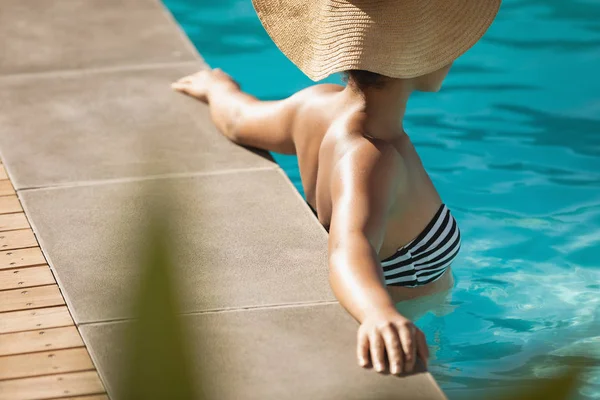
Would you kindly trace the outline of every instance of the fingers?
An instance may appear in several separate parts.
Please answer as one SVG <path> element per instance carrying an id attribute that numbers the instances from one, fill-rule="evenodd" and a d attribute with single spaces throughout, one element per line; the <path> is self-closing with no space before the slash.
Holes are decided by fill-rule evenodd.
<path id="1" fill-rule="evenodd" d="M 369 352 L 369 343 L 368 336 L 364 333 L 359 330 L 358 334 L 357 347 L 357 357 L 359 365 L 364 368 L 370 368 L 372 365 L 370 361 Z"/>
<path id="2" fill-rule="evenodd" d="M 180 81 L 178 81 L 171 84 L 171 88 L 177 91 L 184 92 L 188 89 L 187 88 L 188 84 L 184 82 Z"/>
<path id="3" fill-rule="evenodd" d="M 171 88 L 177 91 L 185 93 L 190 94 L 191 87 L 194 80 L 198 78 L 199 74 L 203 73 L 205 71 L 200 71 L 200 72 L 190 75 L 181 78 L 175 82 L 171 83 Z"/>
<path id="4" fill-rule="evenodd" d="M 391 324 L 390 325 L 382 329 L 382 334 L 385 344 L 386 350 L 388 358 L 390 373 L 397 375 L 401 374 L 404 370 L 403 365 L 403 353 L 400 340 L 398 336 L 398 332 L 396 328 Z"/>
<path id="5" fill-rule="evenodd" d="M 426 369 L 428 366 L 429 352 L 428 347 L 426 342 L 426 338 L 423 332 L 419 330 L 417 330 L 417 336 L 416 334 L 417 342 L 417 352 L 419 356 L 424 363 Z"/>
<path id="6" fill-rule="evenodd" d="M 171 84 L 171 88 L 178 91 L 182 92 L 187 93 L 188 90 L 192 82 L 193 76 L 195 75 L 190 75 L 182 78 Z"/>
<path id="7" fill-rule="evenodd" d="M 372 332 L 369 336 L 371 361 L 376 371 L 380 373 L 386 373 L 385 353 L 385 349 L 384 342 L 381 336 L 378 332 Z"/>
<path id="8" fill-rule="evenodd" d="M 417 329 L 411 321 L 406 321 L 399 324 L 398 328 L 399 334 L 402 344 L 402 348 L 404 352 L 405 359 L 405 363 L 404 367 L 406 372 L 412 372 L 415 364 L 416 358 L 416 343 L 415 336 Z"/>
<path id="9" fill-rule="evenodd" d="M 421 358 L 427 368 L 429 355 L 425 335 L 410 321 L 404 318 L 387 318 L 364 321 L 358 331 L 357 340 L 357 359 L 360 366 L 364 368 L 372 367 L 378 372 L 384 374 L 390 372 L 395 375 L 414 372 L 417 356 Z"/>
<path id="10" fill-rule="evenodd" d="M 190 75 L 179 79 L 179 80 L 176 81 L 176 83 L 191 83 L 195 76 L 196 75 Z"/>

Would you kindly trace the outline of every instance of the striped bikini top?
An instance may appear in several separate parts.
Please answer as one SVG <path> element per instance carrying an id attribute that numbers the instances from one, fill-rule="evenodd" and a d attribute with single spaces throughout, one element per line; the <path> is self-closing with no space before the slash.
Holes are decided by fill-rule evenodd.
<path id="1" fill-rule="evenodd" d="M 454 218 L 445 204 L 442 204 L 437 212 L 425 229 L 412 241 L 399 249 L 395 254 L 381 261 L 386 285 L 412 287 L 423 285 L 434 281 L 441 277 L 458 254 L 461 243 L 460 231 Z"/>

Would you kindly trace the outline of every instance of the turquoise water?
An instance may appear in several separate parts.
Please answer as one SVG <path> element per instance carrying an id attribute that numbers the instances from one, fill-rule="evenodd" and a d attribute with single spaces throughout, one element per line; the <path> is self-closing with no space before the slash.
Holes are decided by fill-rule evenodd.
<path id="1" fill-rule="evenodd" d="M 526 378 L 551 376 L 561 363 L 573 363 L 575 355 L 588 355 L 600 361 L 600 100 L 600 3 L 596 0 L 505 0 L 497 19 L 483 40 L 456 62 L 441 93 L 416 95 L 409 105 L 406 127 L 445 202 L 453 209 L 463 232 L 463 249 L 454 267 L 457 285 L 446 305 L 419 319 L 418 324 L 425 332 L 435 355 L 430 370 L 451 399 L 484 398 L 476 389 L 503 386 Z M 222 68 L 242 84 L 242 88 L 262 99 L 280 99 L 311 84 L 277 49 L 261 27 L 249 0 L 165 0 L 166 4 L 210 65 Z M 590 371 L 580 392 L 581 399 L 600 399 L 600 368 Z M 301 191 L 295 157 L 279 156 L 275 157 Z M 332 77 L 329 82 L 339 82 L 339 77 Z"/>

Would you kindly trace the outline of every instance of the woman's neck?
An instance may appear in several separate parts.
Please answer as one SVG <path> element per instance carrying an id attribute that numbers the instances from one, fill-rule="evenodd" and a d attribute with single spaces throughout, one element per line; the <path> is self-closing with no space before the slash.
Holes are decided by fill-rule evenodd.
<path id="1" fill-rule="evenodd" d="M 403 120 L 408 99 L 413 90 L 410 80 L 394 79 L 389 79 L 382 88 L 373 87 L 367 88 L 359 88 L 351 81 L 341 93 L 347 106 L 363 114 L 364 121 L 363 122 L 367 135 L 374 138 L 384 140 L 392 140 L 404 135 Z"/>

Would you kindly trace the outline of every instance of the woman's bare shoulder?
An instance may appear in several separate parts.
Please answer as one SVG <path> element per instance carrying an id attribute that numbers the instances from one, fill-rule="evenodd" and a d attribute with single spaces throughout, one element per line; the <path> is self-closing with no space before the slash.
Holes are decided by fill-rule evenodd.
<path id="1" fill-rule="evenodd" d="M 374 140 L 358 134 L 352 135 L 351 144 L 347 144 L 344 153 L 339 159 L 336 166 L 337 172 L 339 174 L 347 180 L 354 181 L 354 184 L 361 182 L 361 185 L 372 186 L 377 186 L 381 189 L 381 184 L 395 186 L 404 175 L 404 161 L 401 155 L 391 143 L 379 140 Z"/>

